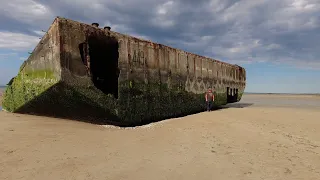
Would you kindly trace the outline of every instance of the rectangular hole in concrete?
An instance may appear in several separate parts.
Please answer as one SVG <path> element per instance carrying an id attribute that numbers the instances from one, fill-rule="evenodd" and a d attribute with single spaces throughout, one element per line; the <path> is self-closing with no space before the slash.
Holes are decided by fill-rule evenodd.
<path id="1" fill-rule="evenodd" d="M 91 77 L 93 82 L 96 87 L 106 94 L 112 94 L 116 98 L 118 98 L 118 79 L 119 75 L 118 62 L 119 55 L 118 50 L 119 46 L 118 41 L 114 38 L 103 35 L 95 36 L 88 36 L 88 41 L 90 61 L 90 67 Z"/>

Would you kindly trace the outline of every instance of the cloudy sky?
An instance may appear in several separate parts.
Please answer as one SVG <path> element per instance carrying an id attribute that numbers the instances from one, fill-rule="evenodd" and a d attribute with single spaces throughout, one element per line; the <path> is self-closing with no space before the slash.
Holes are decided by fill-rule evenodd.
<path id="1" fill-rule="evenodd" d="M 315 93 L 320 92 L 320 0 L 171 0 L 54 0 L 0 0 L 0 84 L 6 84 L 12 76 L 17 74 L 19 67 L 38 42 L 43 30 L 47 29 L 57 15 L 87 23 L 98 22 L 102 26 L 107 25 L 111 26 L 112 30 L 136 36 L 171 46 L 245 67 L 247 71 L 247 92 L 282 92 Z"/>

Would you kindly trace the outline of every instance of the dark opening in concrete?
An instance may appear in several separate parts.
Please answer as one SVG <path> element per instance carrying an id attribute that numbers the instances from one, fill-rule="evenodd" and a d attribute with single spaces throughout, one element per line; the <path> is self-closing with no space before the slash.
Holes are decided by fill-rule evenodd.
<path id="1" fill-rule="evenodd" d="M 237 102 L 238 99 L 238 89 L 235 89 L 235 98 Z"/>
<path id="2" fill-rule="evenodd" d="M 227 87 L 227 103 L 232 103 L 237 102 L 237 90 L 234 88 Z"/>
<path id="3" fill-rule="evenodd" d="M 101 36 L 103 35 L 98 36 L 93 35 L 88 37 L 89 52 L 90 58 L 90 65 L 91 77 L 93 82 L 96 87 L 106 94 L 112 94 L 116 98 L 118 98 L 118 75 L 119 77 L 118 68 L 118 56 L 119 58 L 118 47 L 119 49 L 118 41 L 114 38 L 106 36 Z"/>

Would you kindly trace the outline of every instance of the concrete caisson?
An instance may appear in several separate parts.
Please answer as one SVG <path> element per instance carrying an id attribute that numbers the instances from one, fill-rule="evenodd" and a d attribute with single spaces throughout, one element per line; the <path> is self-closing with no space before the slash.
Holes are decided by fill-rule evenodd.
<path id="1" fill-rule="evenodd" d="M 109 27 L 99 28 L 99 23 L 86 24 L 63 18 L 57 17 L 30 56 L 22 65 L 18 74 L 7 88 L 4 96 L 3 107 L 9 112 L 25 113 L 59 117 L 102 123 L 116 122 L 120 125 L 137 125 L 172 117 L 182 116 L 205 110 L 204 94 L 208 87 L 214 88 L 216 97 L 215 107 L 230 103 L 240 101 L 246 84 L 246 70 L 238 65 L 233 65 L 166 46 L 115 32 Z"/>

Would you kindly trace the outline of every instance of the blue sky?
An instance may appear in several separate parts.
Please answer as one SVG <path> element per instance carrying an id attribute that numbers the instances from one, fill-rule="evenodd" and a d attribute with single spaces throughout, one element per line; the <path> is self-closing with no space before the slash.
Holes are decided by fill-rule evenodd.
<path id="1" fill-rule="evenodd" d="M 87 23 L 98 22 L 101 26 L 110 25 L 112 30 L 146 39 L 227 62 L 245 67 L 247 71 L 247 92 L 316 93 L 320 92 L 320 48 L 320 0 L 314 0 L 190 0 L 82 0 L 3 0 L 0 10 L 0 84 L 6 84 L 12 76 L 16 75 L 21 64 L 28 56 L 28 52 L 31 52 L 43 34 L 42 30 L 46 30 L 57 15 Z"/>

